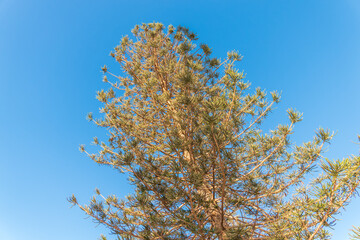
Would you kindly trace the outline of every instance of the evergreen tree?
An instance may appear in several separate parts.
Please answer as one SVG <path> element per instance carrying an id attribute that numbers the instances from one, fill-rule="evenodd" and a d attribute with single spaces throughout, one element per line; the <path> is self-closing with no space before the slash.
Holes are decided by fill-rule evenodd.
<path id="1" fill-rule="evenodd" d="M 122 76 L 116 76 L 103 67 L 104 81 L 110 84 L 110 89 L 98 91 L 97 99 L 105 105 L 101 110 L 103 118 L 94 120 L 90 113 L 88 117 L 97 125 L 106 128 L 110 138 L 105 142 L 93 141 L 101 147 L 99 154 L 89 154 L 82 145 L 80 150 L 86 152 L 97 163 L 110 166 L 128 175 L 136 191 L 124 199 L 113 196 L 104 197 L 98 190 L 89 205 L 80 205 L 74 195 L 68 200 L 77 205 L 97 222 L 106 226 L 120 239 L 302 239 L 330 239 L 329 229 L 335 224 L 336 216 L 355 194 L 359 185 L 360 157 L 354 156 L 340 160 L 330 160 L 323 157 L 324 148 L 333 136 L 328 130 L 318 129 L 312 141 L 294 147 L 289 138 L 297 122 L 301 121 L 303 115 L 293 110 L 288 110 L 289 123 L 266 133 L 261 128 L 261 124 L 281 97 L 275 92 L 268 94 L 259 88 L 252 92 L 249 88 L 250 84 L 244 80 L 245 74 L 236 69 L 234 64 L 243 58 L 235 51 L 229 52 L 224 61 L 211 56 L 211 50 L 206 44 L 198 44 L 196 35 L 185 28 L 169 26 L 166 30 L 159 22 L 134 27 L 134 38 L 124 37 L 111 55 L 120 64 L 123 71 Z"/>

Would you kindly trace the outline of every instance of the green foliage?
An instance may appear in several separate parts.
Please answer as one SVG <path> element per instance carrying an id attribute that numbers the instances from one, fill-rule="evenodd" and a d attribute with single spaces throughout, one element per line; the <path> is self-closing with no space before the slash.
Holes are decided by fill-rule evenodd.
<path id="1" fill-rule="evenodd" d="M 115 196 L 103 196 L 98 189 L 88 205 L 80 205 L 74 196 L 68 199 L 72 204 L 77 205 L 97 222 L 105 225 L 120 239 L 319 239 L 330 239 L 329 229 L 335 224 L 337 214 L 347 205 L 358 189 L 360 178 L 359 174 L 360 158 L 355 156 L 339 160 L 323 159 L 324 146 L 329 143 L 333 135 L 328 130 L 318 129 L 313 140 L 298 146 L 291 144 L 289 136 L 293 133 L 294 125 L 302 120 L 302 114 L 288 109 L 289 124 L 281 124 L 272 131 L 264 132 L 261 128 L 261 123 L 280 100 L 278 92 L 271 92 L 270 100 L 260 87 L 252 91 L 242 71 L 237 70 L 235 66 L 243 57 L 236 51 L 229 52 L 225 61 L 212 57 L 209 45 L 197 43 L 197 36 L 186 28 L 169 26 L 166 31 L 161 23 L 151 23 L 137 26 L 133 30 L 134 38 L 124 37 L 111 55 L 120 65 L 123 72 L 122 76 L 117 76 L 107 70 L 106 65 L 102 69 L 105 75 L 103 81 L 110 85 L 110 89 L 98 91 L 97 99 L 104 104 L 100 111 L 104 117 L 95 120 L 90 113 L 87 118 L 108 131 L 109 137 L 105 144 L 94 137 L 94 143 L 101 148 L 98 154 L 89 154 L 83 145 L 79 148 L 97 163 L 110 166 L 129 176 L 129 180 L 136 190 L 125 199 L 119 199 Z M 310 176 L 315 178 L 308 184 L 304 183 Z"/>

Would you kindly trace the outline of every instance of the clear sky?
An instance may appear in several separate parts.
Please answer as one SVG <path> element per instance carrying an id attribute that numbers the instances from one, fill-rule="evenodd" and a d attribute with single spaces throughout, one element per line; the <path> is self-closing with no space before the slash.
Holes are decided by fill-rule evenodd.
<path id="1" fill-rule="evenodd" d="M 282 90 L 282 101 L 265 126 L 272 126 L 285 119 L 287 108 L 293 107 L 304 113 L 304 121 L 297 125 L 293 139 L 297 144 L 311 139 L 315 130 L 320 126 L 334 130 L 337 134 L 325 156 L 332 158 L 339 158 L 359 153 L 359 146 L 355 144 L 360 130 L 360 2 L 356 0 L 221 0 L 177 0 L 126 0 L 88 1 L 72 0 L 0 0 L 0 197 L 0 240 L 96 240 L 101 233 L 108 234 L 104 228 L 96 225 L 77 208 L 71 208 L 66 198 L 75 192 L 80 202 L 87 203 L 97 186 L 105 194 L 117 194 L 122 197 L 130 190 L 125 177 L 109 168 L 99 166 L 78 151 L 79 144 L 89 144 L 94 136 L 106 136 L 105 130 L 97 128 L 87 121 L 85 117 L 88 112 L 98 112 L 99 105 L 95 97 L 96 91 L 107 87 L 101 80 L 102 74 L 99 68 L 106 63 L 114 73 L 121 72 L 108 53 L 119 43 L 121 36 L 128 34 L 135 24 L 154 21 L 166 24 L 183 25 L 198 33 L 201 42 L 208 43 L 217 57 L 224 57 L 228 50 L 237 49 L 244 57 L 239 67 L 245 71 L 253 87 L 260 86 L 269 90 Z M 333 239 L 339 240 L 348 239 L 347 232 L 352 225 L 360 225 L 360 199 L 356 198 L 339 218 L 344 219 L 335 226 Z"/>

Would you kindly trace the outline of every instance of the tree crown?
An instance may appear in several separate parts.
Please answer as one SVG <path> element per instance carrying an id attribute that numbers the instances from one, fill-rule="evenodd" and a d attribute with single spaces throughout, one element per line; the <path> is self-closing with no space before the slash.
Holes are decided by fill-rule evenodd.
<path id="1" fill-rule="evenodd" d="M 302 114 L 288 109 L 289 124 L 281 124 L 275 129 L 266 133 L 261 129 L 261 123 L 280 100 L 278 92 L 271 92 L 269 98 L 264 90 L 257 88 L 253 94 L 249 89 L 250 83 L 246 82 L 244 73 L 236 69 L 236 63 L 243 58 L 237 51 L 231 51 L 223 61 L 211 55 L 211 48 L 205 44 L 198 44 L 196 35 L 187 28 L 170 26 L 166 29 L 161 23 L 150 23 L 135 27 L 132 32 L 135 38 L 124 37 L 111 55 L 120 65 L 123 72 L 122 76 L 116 76 L 103 67 L 104 81 L 110 84 L 110 89 L 99 91 L 97 97 L 104 105 L 102 109 L 103 119 L 93 119 L 91 113 L 88 118 L 109 131 L 109 140 L 105 143 L 95 138 L 94 142 L 101 147 L 99 154 L 88 154 L 96 162 L 129 174 L 129 179 L 136 190 L 124 200 L 113 196 L 103 197 L 98 189 L 97 194 L 101 199 L 93 198 L 89 205 L 80 205 L 74 196 L 69 199 L 98 222 L 105 225 L 117 236 L 126 239 L 326 239 L 330 236 L 328 229 L 333 226 L 340 209 L 347 204 L 359 185 L 359 174 L 360 158 L 356 156 L 334 161 L 322 157 L 324 146 L 333 138 L 329 130 L 319 129 L 312 140 L 299 146 L 292 145 L 289 138 L 293 131 L 294 125 L 302 119 Z M 321 172 L 310 184 L 305 184 L 306 176 L 314 176 L 316 166 Z M 108 79 L 109 74 L 113 76 L 113 81 Z M 81 150 L 87 152 L 82 145 Z"/>

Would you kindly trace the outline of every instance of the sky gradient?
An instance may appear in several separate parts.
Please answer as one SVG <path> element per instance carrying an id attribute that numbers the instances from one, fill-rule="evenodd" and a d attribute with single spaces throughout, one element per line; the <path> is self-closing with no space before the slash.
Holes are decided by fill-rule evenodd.
<path id="1" fill-rule="evenodd" d="M 95 224 L 76 208 L 71 208 L 66 198 L 75 193 L 80 203 L 87 203 L 97 187 L 105 194 L 125 195 L 132 189 L 127 185 L 126 177 L 109 168 L 99 166 L 77 150 L 80 144 L 90 144 L 94 135 L 105 140 L 106 132 L 90 123 L 85 118 L 88 112 L 97 113 L 100 105 L 95 98 L 96 91 L 109 87 L 102 82 L 101 66 L 106 64 L 113 73 L 120 73 L 120 68 L 108 54 L 118 44 L 122 36 L 129 34 L 135 24 L 154 22 L 185 26 L 196 32 L 201 42 L 208 43 L 216 57 L 226 57 L 226 52 L 236 48 L 244 57 L 238 67 L 245 72 L 254 89 L 259 86 L 269 91 L 277 90 L 282 92 L 282 101 L 265 124 L 265 128 L 272 127 L 282 122 L 286 124 L 286 109 L 292 107 L 304 113 L 304 120 L 296 126 L 292 140 L 296 143 L 310 140 L 318 127 L 329 128 L 337 133 L 326 154 L 330 158 L 340 158 L 359 153 L 356 136 L 360 133 L 360 2 L 356 0 L 270 0 L 224 1 L 205 0 L 103 1 L 58 0 L 50 1 L 0 0 L 0 152 L 0 240 L 96 240 L 102 232 L 109 237 L 107 230 Z M 335 226 L 333 239 L 338 240 L 348 239 L 348 231 L 352 225 L 360 225 L 360 198 L 355 198 L 339 218 L 344 219 Z"/>

